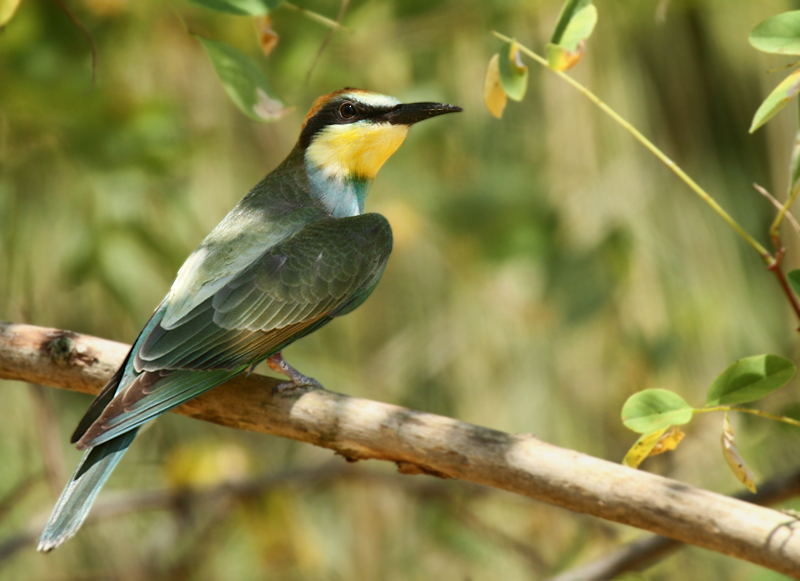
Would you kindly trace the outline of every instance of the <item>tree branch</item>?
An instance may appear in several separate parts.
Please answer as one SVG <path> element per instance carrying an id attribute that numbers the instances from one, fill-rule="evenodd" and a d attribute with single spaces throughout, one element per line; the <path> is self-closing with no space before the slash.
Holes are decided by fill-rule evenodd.
<path id="1" fill-rule="evenodd" d="M 273 397 L 274 379 L 256 375 L 242 375 L 174 410 L 181 414 L 235 428 L 277 435 L 335 450 L 349 460 L 377 459 L 395 462 L 402 473 L 456 478 L 516 493 L 559 506 L 650 531 L 751 562 L 800 579 L 800 535 L 793 534 L 797 521 L 794 517 L 664 478 L 547 444 L 530 435 L 512 435 L 439 416 L 326 391 L 294 393 Z M 54 329 L 4 323 L 0 325 L 0 378 L 20 380 L 96 394 L 122 361 L 129 346 L 101 339 Z"/>
<path id="2" fill-rule="evenodd" d="M 552 577 L 549 581 L 609 581 L 626 572 L 643 571 L 685 546 L 682 542 L 659 535 L 647 535 L 624 545 L 594 561 L 579 566 Z M 800 470 L 791 474 L 782 476 L 759 485 L 757 494 L 743 494 L 736 497 L 747 502 L 759 505 L 775 505 L 800 495 Z"/>

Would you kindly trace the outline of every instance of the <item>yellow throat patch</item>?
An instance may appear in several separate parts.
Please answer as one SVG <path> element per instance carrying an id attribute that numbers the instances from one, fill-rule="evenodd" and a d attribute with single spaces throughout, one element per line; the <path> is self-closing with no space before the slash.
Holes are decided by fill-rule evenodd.
<path id="1" fill-rule="evenodd" d="M 374 179 L 378 171 L 385 162 L 401 145 L 408 133 L 409 126 L 384 123 L 357 122 L 350 124 L 339 124 L 326 126 L 313 139 L 306 151 L 306 159 L 329 178 L 343 179 L 350 178 Z"/>

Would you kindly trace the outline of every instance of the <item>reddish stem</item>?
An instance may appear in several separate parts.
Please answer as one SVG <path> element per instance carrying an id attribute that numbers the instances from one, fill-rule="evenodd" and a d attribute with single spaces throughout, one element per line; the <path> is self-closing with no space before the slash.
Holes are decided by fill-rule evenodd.
<path id="1" fill-rule="evenodd" d="M 774 257 L 774 261 L 766 268 L 775 274 L 797 317 L 800 321 L 800 304 L 797 299 L 788 282 L 782 269 L 782 261 L 786 251 L 778 235 L 773 235 L 771 238 L 776 250 Z M 796 330 L 800 331 L 800 327 Z"/>

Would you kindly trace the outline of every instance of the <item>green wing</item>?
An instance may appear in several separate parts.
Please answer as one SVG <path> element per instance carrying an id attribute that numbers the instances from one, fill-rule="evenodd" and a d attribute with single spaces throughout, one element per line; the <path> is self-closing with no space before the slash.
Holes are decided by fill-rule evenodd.
<path id="1" fill-rule="evenodd" d="M 165 327 L 172 328 L 189 313 L 239 275 L 272 247 L 295 234 L 308 224 L 328 217 L 322 209 L 302 197 L 302 193 L 309 188 L 304 165 L 293 160 L 291 156 L 255 186 L 208 235 L 182 266 L 168 295 L 162 319 Z"/>
<path id="2" fill-rule="evenodd" d="M 380 279 L 391 251 L 392 237 L 388 222 L 377 213 L 313 222 L 271 248 L 180 319 L 168 325 L 163 318 L 170 305 L 162 306 L 148 325 L 149 331 L 138 340 L 116 393 L 97 418 L 80 437 L 79 445 L 84 447 L 97 445 L 127 431 L 223 382 L 252 364 L 280 350 L 293 341 L 321 327 L 335 317 L 350 311 L 364 301 Z"/>

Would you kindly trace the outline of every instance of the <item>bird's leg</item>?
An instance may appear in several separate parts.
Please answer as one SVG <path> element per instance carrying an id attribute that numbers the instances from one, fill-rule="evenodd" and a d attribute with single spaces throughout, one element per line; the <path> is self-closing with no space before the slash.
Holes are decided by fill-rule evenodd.
<path id="1" fill-rule="evenodd" d="M 266 359 L 267 365 L 274 371 L 290 378 L 291 381 L 278 384 L 273 390 L 274 395 L 289 389 L 296 389 L 301 388 L 306 390 L 317 389 L 324 389 L 324 387 L 316 380 L 302 374 L 286 362 L 283 358 L 281 352 L 278 352 Z"/>

